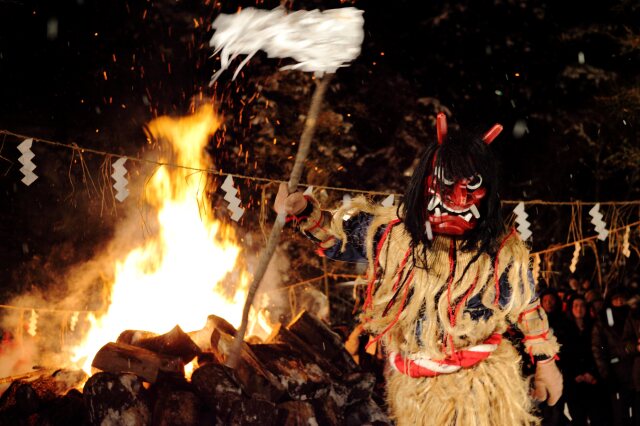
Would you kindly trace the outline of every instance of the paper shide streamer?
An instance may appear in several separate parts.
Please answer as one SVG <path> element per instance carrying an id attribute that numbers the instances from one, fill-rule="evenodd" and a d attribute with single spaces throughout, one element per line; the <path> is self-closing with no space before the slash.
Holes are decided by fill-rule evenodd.
<path id="1" fill-rule="evenodd" d="M 629 258 L 631 254 L 629 246 L 630 228 L 628 225 L 625 229 L 625 232 L 623 236 L 622 250 L 622 254 L 626 257 Z"/>
<path id="2" fill-rule="evenodd" d="M 112 166 L 114 170 L 113 174 L 111 175 L 115 182 L 113 186 L 116 191 L 117 191 L 115 197 L 118 201 L 123 202 L 128 196 L 130 192 L 126 188 L 128 181 L 125 176 L 127 172 L 126 168 L 124 166 L 125 161 L 126 163 L 126 158 L 122 157 L 117 160 Z"/>
<path id="3" fill-rule="evenodd" d="M 392 195 L 387 196 L 381 203 L 382 206 L 386 207 L 390 207 L 394 205 L 395 199 L 394 194 L 390 194 Z"/>
<path id="4" fill-rule="evenodd" d="M 574 250 L 572 260 L 569 268 L 571 273 L 575 273 L 577 266 L 578 261 L 581 247 L 579 243 L 575 242 L 574 246 Z"/>
<path id="5" fill-rule="evenodd" d="M 24 176 L 22 181 L 25 185 L 30 186 L 38 177 L 33 171 L 37 166 L 31 161 L 35 156 L 31 149 L 33 142 L 33 138 L 28 138 L 18 145 L 18 149 L 22 154 L 18 160 L 23 166 L 20 170 Z"/>
<path id="6" fill-rule="evenodd" d="M 595 229 L 598 234 L 597 238 L 602 241 L 606 239 L 609 233 L 609 232 L 606 228 L 606 223 L 602 220 L 603 214 L 599 210 L 601 204 L 597 203 L 590 209 L 589 214 L 592 218 L 591 222 L 595 227 Z"/>
<path id="7" fill-rule="evenodd" d="M 319 78 L 326 73 L 335 73 L 338 68 L 345 66 L 359 55 L 364 37 L 364 24 L 363 11 L 350 7 L 320 11 L 318 10 L 289 12 L 283 6 L 270 10 L 263 10 L 249 7 L 235 14 L 221 14 L 214 20 L 212 27 L 215 31 L 209 45 L 214 48 L 214 55 L 220 54 L 220 69 L 212 76 L 211 85 L 227 69 L 232 61 L 239 55 L 246 55 L 233 74 L 234 80 L 240 71 L 259 50 L 263 50 L 271 58 L 292 58 L 297 63 L 282 67 L 281 70 L 292 69 L 315 73 Z"/>
<path id="8" fill-rule="evenodd" d="M 32 308 L 31 312 L 27 331 L 29 335 L 33 337 L 36 335 L 37 331 L 38 313 L 33 309 Z"/>
<path id="9" fill-rule="evenodd" d="M 526 241 L 532 234 L 530 230 L 530 224 L 527 220 L 528 215 L 525 211 L 523 202 L 519 202 L 513 212 L 517 215 L 515 220 L 518 225 L 517 229 L 519 234 L 522 241 Z"/>
<path id="10" fill-rule="evenodd" d="M 233 178 L 229 174 L 221 186 L 225 193 L 224 199 L 229 203 L 228 207 L 231 212 L 231 219 L 237 222 L 244 214 L 245 209 L 240 207 L 241 200 L 237 197 L 238 190 L 234 186 Z"/>

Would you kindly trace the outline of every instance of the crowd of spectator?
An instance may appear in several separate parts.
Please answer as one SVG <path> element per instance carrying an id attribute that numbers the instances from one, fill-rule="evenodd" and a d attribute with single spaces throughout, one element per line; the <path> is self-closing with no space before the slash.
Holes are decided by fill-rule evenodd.
<path id="1" fill-rule="evenodd" d="M 640 297 L 628 291 L 626 287 L 610 288 L 605 296 L 586 279 L 580 281 L 572 277 L 567 286 L 556 289 L 547 288 L 540 291 L 541 304 L 548 316 L 550 326 L 561 345 L 558 362 L 564 378 L 564 390 L 562 399 L 552 408 L 543 403 L 538 407 L 543 425 L 640 425 Z"/>

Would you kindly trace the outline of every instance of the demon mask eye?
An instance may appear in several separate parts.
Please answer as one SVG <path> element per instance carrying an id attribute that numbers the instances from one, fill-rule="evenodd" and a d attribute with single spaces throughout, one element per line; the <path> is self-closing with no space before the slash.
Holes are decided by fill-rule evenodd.
<path id="1" fill-rule="evenodd" d="M 483 180 L 482 181 L 482 176 L 478 174 L 476 174 L 470 178 L 466 186 L 470 190 L 475 190 L 479 188 L 482 184 Z"/>

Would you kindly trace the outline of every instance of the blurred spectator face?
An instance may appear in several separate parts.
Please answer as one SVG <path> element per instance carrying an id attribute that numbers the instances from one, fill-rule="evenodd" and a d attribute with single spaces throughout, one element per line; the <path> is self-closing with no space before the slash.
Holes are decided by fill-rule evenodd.
<path id="1" fill-rule="evenodd" d="M 613 307 L 621 307 L 625 305 L 626 301 L 625 297 L 622 295 L 619 294 L 612 297 L 611 303 Z"/>
<path id="2" fill-rule="evenodd" d="M 587 310 L 586 302 L 582 299 L 577 299 L 573 301 L 572 308 L 572 315 L 577 319 L 582 319 L 586 316 Z"/>
<path id="3" fill-rule="evenodd" d="M 590 310 L 590 314 L 593 319 L 596 319 L 604 307 L 604 301 L 601 299 L 595 299 L 591 304 Z"/>
<path id="4" fill-rule="evenodd" d="M 575 278 L 569 278 L 569 285 L 572 290 L 577 291 L 579 288 L 579 284 L 577 279 Z"/>
<path id="5" fill-rule="evenodd" d="M 582 282 L 581 286 L 583 291 L 587 291 L 591 289 L 591 285 L 590 280 L 586 279 Z"/>
<path id="6" fill-rule="evenodd" d="M 550 313 L 554 312 L 557 308 L 558 304 L 558 301 L 556 297 L 552 294 L 546 294 L 542 297 L 541 302 L 541 304 L 546 313 Z"/>

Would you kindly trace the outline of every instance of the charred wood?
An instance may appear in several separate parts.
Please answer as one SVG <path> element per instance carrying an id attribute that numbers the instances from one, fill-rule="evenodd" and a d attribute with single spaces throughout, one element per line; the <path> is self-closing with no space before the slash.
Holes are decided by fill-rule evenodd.
<path id="1" fill-rule="evenodd" d="M 338 378 L 342 376 L 342 372 L 338 369 L 327 359 L 323 357 L 309 346 L 305 341 L 300 338 L 281 324 L 277 324 L 272 330 L 271 334 L 269 336 L 265 341 L 265 343 L 278 343 L 287 345 L 287 346 L 292 353 L 297 353 L 305 362 L 314 362 L 333 377 Z"/>
<path id="2" fill-rule="evenodd" d="M 233 370 L 221 364 L 215 363 L 209 363 L 193 371 L 191 382 L 196 389 L 198 394 L 209 408 L 212 409 L 219 423 L 223 423 L 230 415 L 235 403 L 241 401 L 242 397 L 242 393 L 240 385 Z"/>
<path id="3" fill-rule="evenodd" d="M 276 405 L 271 402 L 259 399 L 252 399 L 246 398 L 235 403 L 231 411 L 231 414 L 224 424 L 225 425 L 258 426 L 276 426 L 277 414 L 277 410 Z"/>
<path id="4" fill-rule="evenodd" d="M 87 377 L 85 373 L 81 371 L 71 370 L 57 370 L 53 374 L 14 381 L 4 393 L 0 399 L 0 414 L 4 417 L 9 417 L 16 416 L 24 418 L 30 415 L 46 409 L 48 405 L 77 386 L 80 386 Z"/>
<path id="5" fill-rule="evenodd" d="M 251 348 L 246 342 L 242 342 L 239 362 L 235 369 L 235 375 L 238 379 L 245 394 L 250 397 L 275 402 L 279 401 L 285 392 L 285 388 L 280 382 L 276 376 L 267 369 L 254 353 Z M 211 336 L 211 341 L 212 351 L 221 364 L 225 363 L 232 346 L 234 338 L 219 328 L 215 328 Z"/>
<path id="6" fill-rule="evenodd" d="M 127 330 L 120 335 L 117 342 L 129 344 L 150 350 L 157 353 L 181 358 L 184 363 L 188 363 L 201 351 L 198 346 L 178 325 L 169 332 L 161 335 L 149 335 L 144 332 Z"/>
<path id="7" fill-rule="evenodd" d="M 154 405 L 152 426 L 197 426 L 202 424 L 206 424 L 205 414 L 202 406 L 202 402 L 194 392 L 187 390 L 174 389 L 170 387 L 165 387 L 158 392 L 158 396 Z"/>
<path id="8" fill-rule="evenodd" d="M 339 407 L 334 398 L 320 398 L 312 401 L 318 424 L 325 426 L 340 426 L 344 424 L 344 415 L 343 410 Z"/>
<path id="9" fill-rule="evenodd" d="M 389 426 L 393 424 L 385 413 L 372 399 L 368 399 L 349 406 L 347 410 L 344 424 L 348 426 L 359 426 L 365 424 L 381 426 L 389 425 Z"/>
<path id="10" fill-rule="evenodd" d="M 121 425 L 136 426 L 151 425 L 151 412 L 148 392 L 144 388 L 142 379 L 133 374 L 121 374 L 102 372 L 93 375 L 84 386 L 84 399 L 88 412 L 88 421 L 89 425 L 111 426 Z"/>
<path id="11" fill-rule="evenodd" d="M 85 406 L 82 393 L 76 389 L 72 389 L 65 395 L 55 399 L 39 414 L 38 425 L 41 426 L 84 426 L 88 417 L 88 413 Z"/>
<path id="12" fill-rule="evenodd" d="M 148 382 L 153 383 L 157 381 L 159 374 L 164 373 L 184 376 L 184 364 L 180 358 L 171 356 L 158 354 L 146 349 L 127 344 L 110 342 L 101 348 L 96 355 L 93 361 L 92 366 L 102 371 L 116 373 L 133 373 L 143 378 Z"/>
<path id="13" fill-rule="evenodd" d="M 302 311 L 298 316 L 291 321 L 287 328 L 303 341 L 315 352 L 320 356 L 325 358 L 344 374 L 349 374 L 360 369 L 345 348 L 341 338 L 319 319 L 306 311 Z"/>
<path id="14" fill-rule="evenodd" d="M 278 416 L 276 424 L 284 426 L 308 426 L 311 424 L 319 424 L 316 418 L 316 415 L 312 404 L 305 401 L 290 401 L 278 404 Z"/>
<path id="15" fill-rule="evenodd" d="M 279 378 L 280 382 L 284 387 L 289 397 L 295 400 L 308 400 L 316 398 L 325 397 L 328 393 L 331 386 L 331 379 L 317 364 L 310 362 L 305 362 L 285 344 L 259 344 L 250 346 L 256 356 L 270 372 Z"/>

